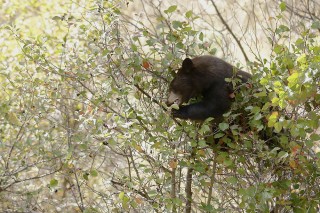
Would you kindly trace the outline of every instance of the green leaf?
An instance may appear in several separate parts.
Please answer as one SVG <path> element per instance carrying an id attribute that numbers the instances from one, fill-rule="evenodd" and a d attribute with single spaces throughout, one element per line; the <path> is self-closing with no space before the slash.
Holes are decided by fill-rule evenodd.
<path id="1" fill-rule="evenodd" d="M 313 141 L 319 141 L 320 139 L 320 135 L 318 134 L 314 134 L 314 133 L 310 135 L 310 139 Z"/>
<path id="2" fill-rule="evenodd" d="M 53 19 L 51 20 L 60 21 L 62 20 L 62 17 L 58 16 L 55 16 L 51 18 Z"/>
<path id="3" fill-rule="evenodd" d="M 237 171 L 240 175 L 245 175 L 246 174 L 246 170 L 243 168 L 238 168 Z"/>
<path id="4" fill-rule="evenodd" d="M 320 29 L 320 21 L 314 21 L 311 26 L 312 29 Z"/>
<path id="5" fill-rule="evenodd" d="M 198 131 L 203 134 L 204 133 L 212 132 L 211 131 L 211 129 L 209 125 L 208 124 L 204 124 L 200 127 L 202 128 Z"/>
<path id="6" fill-rule="evenodd" d="M 228 183 L 235 184 L 239 181 L 238 180 L 236 177 L 231 177 L 233 176 L 226 178 L 226 180 Z"/>
<path id="7" fill-rule="evenodd" d="M 244 142 L 244 146 L 249 149 L 253 148 L 252 147 L 252 142 L 248 140 L 245 140 Z"/>
<path id="8" fill-rule="evenodd" d="M 198 142 L 198 146 L 201 147 L 206 147 L 207 145 L 206 141 L 205 140 L 201 140 Z"/>
<path id="9" fill-rule="evenodd" d="M 225 162 L 224 160 L 223 164 L 228 167 L 233 165 L 233 161 L 232 160 L 228 158 L 229 159 L 225 159 Z"/>
<path id="10" fill-rule="evenodd" d="M 83 173 L 83 177 L 87 182 L 89 179 L 89 173 L 85 173 L 84 175 Z"/>
<path id="11" fill-rule="evenodd" d="M 224 131 L 229 128 L 229 124 L 227 123 L 220 123 L 219 125 L 219 129 L 223 131 Z"/>
<path id="12" fill-rule="evenodd" d="M 280 34 L 281 33 L 290 31 L 290 30 L 287 26 L 283 25 L 281 25 L 274 31 L 278 34 Z"/>
<path id="13" fill-rule="evenodd" d="M 282 129 L 282 124 L 278 122 L 274 124 L 275 132 L 279 133 Z"/>
<path id="14" fill-rule="evenodd" d="M 167 14 L 174 12 L 177 8 L 177 5 L 172 5 L 174 6 L 170 6 L 167 10 L 163 11 Z"/>
<path id="15" fill-rule="evenodd" d="M 192 140 L 190 145 L 193 147 L 197 147 L 198 145 L 198 143 L 196 141 Z"/>
<path id="16" fill-rule="evenodd" d="M 215 210 L 212 205 L 208 204 L 210 205 L 208 205 L 204 203 L 200 204 L 202 205 L 201 208 L 206 212 L 215 212 L 217 211 L 213 211 Z"/>
<path id="17" fill-rule="evenodd" d="M 58 184 L 58 180 L 54 179 L 51 179 L 50 182 L 50 187 L 56 187 Z"/>
<path id="18" fill-rule="evenodd" d="M 172 25 L 174 29 L 177 29 L 182 27 L 182 22 L 178 21 L 172 21 Z"/>
<path id="19" fill-rule="evenodd" d="M 122 200 L 123 200 L 123 199 L 125 195 L 125 193 L 124 192 L 120 192 L 119 195 L 119 199 Z"/>
<path id="20" fill-rule="evenodd" d="M 201 163 L 196 163 L 193 168 L 195 169 L 195 171 L 202 173 L 204 173 L 206 170 L 207 166 Z"/>
<path id="21" fill-rule="evenodd" d="M 299 76 L 299 72 L 298 74 L 297 72 L 292 74 L 287 78 L 288 82 L 288 86 L 291 88 L 295 86 L 297 83 L 298 85 Z"/>
<path id="22" fill-rule="evenodd" d="M 307 63 L 307 58 L 306 54 L 304 54 L 300 55 L 297 59 L 297 62 L 301 63 L 299 64 L 303 64 Z"/>
<path id="23" fill-rule="evenodd" d="M 12 29 L 13 28 L 9 25 L 2 25 L 1 24 L 0 29 L 4 29 L 9 30 L 11 31 Z"/>
<path id="24" fill-rule="evenodd" d="M 188 11 L 187 11 L 185 15 L 187 17 L 185 18 L 190 18 L 193 14 L 194 13 L 190 10 Z"/>
<path id="25" fill-rule="evenodd" d="M 190 32 L 192 29 L 192 27 L 184 27 L 183 30 L 185 32 Z M 193 30 L 192 32 L 194 32 Z"/>
<path id="26" fill-rule="evenodd" d="M 222 133 L 218 133 L 214 135 L 214 138 L 220 138 L 224 136 L 226 134 Z"/>
<path id="27" fill-rule="evenodd" d="M 138 50 L 137 46 L 133 44 L 131 46 L 132 51 L 137 52 Z"/>
<path id="28" fill-rule="evenodd" d="M 285 48 L 281 45 L 277 45 L 274 47 L 274 51 L 276 54 L 280 54 L 284 49 Z"/>
<path id="29" fill-rule="evenodd" d="M 282 12 L 286 10 L 286 3 L 285 2 L 281 2 L 279 6 L 279 7 L 281 11 Z"/>
<path id="30" fill-rule="evenodd" d="M 88 207 L 90 208 L 86 208 L 83 212 L 84 213 L 96 213 L 101 212 L 96 208 Z"/>
<path id="31" fill-rule="evenodd" d="M 11 125 L 21 126 L 22 125 L 17 116 L 14 112 L 8 112 L 6 115 L 6 119 L 8 120 Z"/>
<path id="32" fill-rule="evenodd" d="M 95 170 L 91 170 L 90 173 L 91 176 L 96 177 L 98 176 L 98 172 Z"/>
<path id="33" fill-rule="evenodd" d="M 272 112 L 268 119 L 268 127 L 273 127 L 275 124 L 278 118 L 278 112 Z"/>
<path id="34" fill-rule="evenodd" d="M 255 93 L 254 96 L 257 97 L 266 97 L 267 95 L 266 91 L 262 91 L 262 92 Z"/>
<path id="35" fill-rule="evenodd" d="M 177 48 L 180 49 L 185 49 L 185 47 L 183 43 L 182 42 L 178 42 L 176 45 Z"/>
<path id="36" fill-rule="evenodd" d="M 288 137 L 284 136 L 281 136 L 280 138 L 280 142 L 281 146 L 286 147 L 288 144 Z"/>
<path id="37" fill-rule="evenodd" d="M 199 34 L 199 37 L 200 41 L 203 41 L 203 38 L 204 36 L 202 32 Z"/>
<path id="38" fill-rule="evenodd" d="M 305 41 L 301 38 L 298 38 L 295 43 L 295 44 L 299 49 L 303 49 L 305 45 Z"/>
<path id="39" fill-rule="evenodd" d="M 278 106 L 280 101 L 280 98 L 276 97 L 273 97 L 271 100 L 272 106 Z"/>
<path id="40" fill-rule="evenodd" d="M 278 157 L 279 159 L 283 159 L 287 157 L 288 157 L 289 154 L 287 152 L 281 151 L 278 153 Z"/>
<path id="41" fill-rule="evenodd" d="M 264 78 L 263 77 L 260 81 L 260 84 L 265 85 L 267 85 L 269 83 L 268 79 Z"/>
<path id="42" fill-rule="evenodd" d="M 257 106 L 251 108 L 251 112 L 255 114 L 261 112 L 261 108 Z"/>

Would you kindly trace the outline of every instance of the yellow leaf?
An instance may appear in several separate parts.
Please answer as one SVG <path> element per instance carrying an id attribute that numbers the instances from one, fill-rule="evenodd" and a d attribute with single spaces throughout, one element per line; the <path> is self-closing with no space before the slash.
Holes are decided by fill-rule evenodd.
<path id="1" fill-rule="evenodd" d="M 143 152 L 143 151 L 142 147 L 138 145 L 134 145 L 134 148 L 139 152 Z"/>
<path id="2" fill-rule="evenodd" d="M 119 197 L 122 201 L 125 195 L 124 192 L 120 192 L 119 195 Z"/>
<path id="3" fill-rule="evenodd" d="M 17 118 L 16 114 L 12 112 L 8 112 L 6 118 L 9 122 L 10 124 L 20 126 L 22 125 L 18 118 Z"/>
<path id="4" fill-rule="evenodd" d="M 302 64 L 307 63 L 307 59 L 306 54 L 301 54 L 303 55 L 300 55 L 297 59 L 298 62 Z"/>
<path id="5" fill-rule="evenodd" d="M 271 101 L 272 101 L 272 104 L 278 104 L 280 99 L 277 97 L 273 97 Z"/>
<path id="6" fill-rule="evenodd" d="M 277 111 L 273 111 L 275 112 L 272 112 L 268 119 L 268 127 L 273 127 L 275 124 L 278 118 L 279 113 Z"/>
<path id="7" fill-rule="evenodd" d="M 291 88 L 297 84 L 299 79 L 299 73 L 296 72 L 292 74 L 287 78 L 288 82 L 288 86 Z"/>
<path id="8" fill-rule="evenodd" d="M 290 160 L 289 163 L 290 167 L 293 169 L 297 168 L 297 164 L 295 160 Z"/>
<path id="9" fill-rule="evenodd" d="M 298 145 L 294 145 L 296 146 L 291 147 L 291 151 L 294 155 L 298 154 L 296 153 L 302 148 Z"/>
<path id="10" fill-rule="evenodd" d="M 43 119 L 39 121 L 41 122 L 38 123 L 39 128 L 43 130 L 48 130 L 50 127 L 50 122 L 47 120 Z"/>
<path id="11" fill-rule="evenodd" d="M 178 163 L 176 162 L 178 161 L 173 160 L 171 162 L 170 160 L 169 166 L 174 169 L 176 168 Z"/>
<path id="12" fill-rule="evenodd" d="M 205 151 L 201 149 L 202 150 L 198 150 L 198 154 L 202 156 L 205 156 Z"/>
<path id="13" fill-rule="evenodd" d="M 143 203 L 143 199 L 138 197 L 136 197 L 134 198 L 137 204 L 142 204 Z"/>

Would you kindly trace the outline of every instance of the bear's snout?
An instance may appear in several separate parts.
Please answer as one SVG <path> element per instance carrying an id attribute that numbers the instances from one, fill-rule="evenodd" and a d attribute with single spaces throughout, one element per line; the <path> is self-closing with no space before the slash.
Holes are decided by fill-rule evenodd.
<path id="1" fill-rule="evenodd" d="M 166 102 L 167 106 L 170 106 L 174 104 L 181 105 L 181 95 L 177 94 L 173 92 L 170 92 L 168 96 L 167 103 Z"/>

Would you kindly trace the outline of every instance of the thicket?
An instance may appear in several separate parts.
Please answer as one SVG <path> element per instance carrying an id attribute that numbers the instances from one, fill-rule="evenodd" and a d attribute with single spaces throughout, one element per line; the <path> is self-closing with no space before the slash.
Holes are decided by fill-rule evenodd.
<path id="1" fill-rule="evenodd" d="M 274 27 L 266 30 L 272 53 L 270 58 L 251 57 L 241 48 L 243 57 L 248 59 L 246 66 L 238 64 L 240 68 L 254 74 L 250 84 L 235 93 L 235 103 L 222 122 L 212 128 L 212 118 L 203 123 L 172 119 L 165 104 L 169 82 L 185 57 L 207 54 L 215 55 L 219 50 L 218 46 L 209 35 L 196 28 L 194 22 L 202 18 L 190 10 L 175 18 L 179 12 L 179 6 L 174 5 L 159 11 L 152 26 L 142 22 L 132 22 L 125 16 L 121 2 L 113 1 L 89 1 L 81 6 L 74 2 L 66 5 L 41 1 L 31 3 L 4 5 L 2 12 L 12 18 L 17 11 L 26 16 L 1 26 L 0 80 L 1 84 L 0 98 L 0 209 L 4 211 L 20 211 L 129 212 L 225 212 L 318 212 L 320 203 L 320 155 L 317 149 L 319 142 L 319 104 L 320 52 L 319 37 L 320 21 L 300 22 L 300 33 L 294 33 L 284 20 L 284 15 L 288 10 L 285 3 L 281 3 L 276 16 L 270 18 Z M 206 140 L 209 136 L 227 145 L 227 151 L 208 145 Z M 56 14 L 48 13 L 54 6 L 62 10 Z M 77 8 L 74 13 L 65 12 L 71 5 Z M 24 23 L 18 22 L 29 16 Z M 35 25 L 40 20 L 40 29 Z"/>

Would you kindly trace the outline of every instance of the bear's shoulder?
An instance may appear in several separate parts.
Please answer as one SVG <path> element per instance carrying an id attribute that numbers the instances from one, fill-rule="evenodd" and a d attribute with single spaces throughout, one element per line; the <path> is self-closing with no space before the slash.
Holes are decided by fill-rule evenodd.
<path id="1" fill-rule="evenodd" d="M 193 65 L 195 69 L 196 72 L 204 74 L 204 75 L 209 77 L 213 77 L 213 80 L 221 80 L 220 77 L 224 78 L 232 76 L 234 67 L 230 64 L 222 59 L 213 56 L 207 55 L 202 55 L 204 56 L 199 56 L 192 59 Z"/>
<path id="2" fill-rule="evenodd" d="M 204 56 L 198 56 L 193 58 L 192 61 L 195 66 L 200 65 L 210 65 L 218 63 L 228 63 L 223 60 L 214 56 L 206 55 L 202 55 Z"/>

